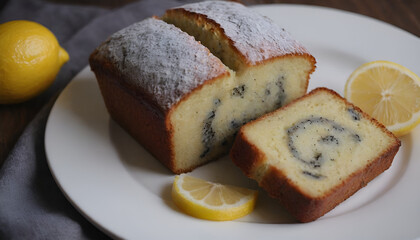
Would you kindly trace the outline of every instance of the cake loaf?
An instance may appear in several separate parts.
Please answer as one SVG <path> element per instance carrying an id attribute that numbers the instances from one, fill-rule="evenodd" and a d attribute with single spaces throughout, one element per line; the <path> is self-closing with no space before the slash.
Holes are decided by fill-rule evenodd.
<path id="1" fill-rule="evenodd" d="M 363 187 L 371 180 L 390 167 L 394 157 L 400 146 L 400 141 L 381 124 L 331 90 L 323 88 L 318 88 L 301 98 L 284 107 L 247 124 L 240 129 L 230 153 L 232 161 L 249 177 L 256 180 L 271 196 L 279 200 L 286 209 L 299 221 L 306 222 L 312 221 L 322 216 Z"/>
<path id="2" fill-rule="evenodd" d="M 270 20 L 249 10 L 241 4 L 229 2 L 201 2 L 169 10 L 162 19 L 152 18 L 134 24 L 112 35 L 91 54 L 90 65 L 97 78 L 106 106 L 112 118 L 117 122 L 160 161 L 175 173 L 187 172 L 228 152 L 232 144 L 234 135 L 243 124 L 283 105 L 305 94 L 310 74 L 315 70 L 315 58 L 300 44 L 291 38 L 289 34 Z"/>

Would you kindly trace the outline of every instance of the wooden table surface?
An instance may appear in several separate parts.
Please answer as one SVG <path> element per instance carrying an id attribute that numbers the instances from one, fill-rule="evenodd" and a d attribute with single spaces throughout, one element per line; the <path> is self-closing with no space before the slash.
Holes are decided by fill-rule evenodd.
<path id="1" fill-rule="evenodd" d="M 358 13 L 375 18 L 394 25 L 415 35 L 420 37 L 420 0 L 291 0 L 287 1 L 277 0 L 244 0 L 240 1 L 246 5 L 276 3 L 286 3 L 305 4 L 329 7 L 348 11 Z M 11 105 L 0 105 L 0 168 L 7 156 L 26 126 L 30 122 L 45 103 L 45 99 L 36 98 L 24 103 Z M 96 0 L 89 0 L 85 1 L 77 0 L 65 0 L 66 4 L 71 3 L 82 4 L 94 4 Z M 109 7 L 116 7 L 116 0 L 105 0 L 100 3 Z M 126 3 L 130 1 L 122 0 Z M 61 2 L 60 0 L 54 0 Z"/>

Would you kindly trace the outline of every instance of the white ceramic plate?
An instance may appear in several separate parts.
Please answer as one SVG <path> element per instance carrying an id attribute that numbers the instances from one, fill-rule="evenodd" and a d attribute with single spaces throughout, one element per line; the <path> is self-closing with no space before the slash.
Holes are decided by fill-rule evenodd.
<path id="1" fill-rule="evenodd" d="M 69 200 L 82 214 L 110 236 L 129 239 L 235 239 L 277 238 L 286 239 L 413 239 L 420 236 L 420 160 L 420 127 L 402 139 L 402 146 L 390 169 L 375 179 L 366 187 L 323 217 L 311 223 L 298 224 L 275 202 L 262 191 L 255 212 L 239 220 L 228 222 L 215 222 L 196 219 L 178 211 L 171 201 L 170 190 L 174 176 L 111 120 L 105 109 L 94 75 L 87 68 L 78 74 L 60 96 L 53 108 L 47 124 L 45 139 L 49 165 L 58 184 Z M 342 94 L 346 79 L 355 68 L 365 62 L 382 59 L 397 62 L 420 74 L 420 39 L 393 26 L 363 16 L 325 8 L 290 5 L 255 6 L 257 11 L 269 17 L 290 31 L 293 36 L 304 44 L 317 59 L 317 69 L 310 81 L 310 89 L 324 85 Z M 257 188 L 256 184 L 246 178 L 226 157 L 195 170 L 190 174 L 210 180 L 253 188 Z"/>

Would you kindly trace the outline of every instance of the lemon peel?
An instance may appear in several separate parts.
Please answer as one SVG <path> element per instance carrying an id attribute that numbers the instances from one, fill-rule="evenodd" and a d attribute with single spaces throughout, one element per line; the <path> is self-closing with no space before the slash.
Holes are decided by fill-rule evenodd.
<path id="1" fill-rule="evenodd" d="M 176 175 L 173 183 L 172 192 L 172 197 L 175 204 L 183 211 L 188 214 L 197 218 L 218 221 L 222 221 L 233 220 L 244 216 L 252 212 L 255 206 L 257 197 L 257 191 L 239 187 L 214 183 L 190 176 L 186 174 Z"/>
<path id="2" fill-rule="evenodd" d="M 17 20 L 0 24 L 0 104 L 6 104 L 23 102 L 39 94 L 51 85 L 63 64 L 69 60 L 69 55 L 59 44 L 53 33 L 45 27 L 35 22 L 23 20 Z"/>

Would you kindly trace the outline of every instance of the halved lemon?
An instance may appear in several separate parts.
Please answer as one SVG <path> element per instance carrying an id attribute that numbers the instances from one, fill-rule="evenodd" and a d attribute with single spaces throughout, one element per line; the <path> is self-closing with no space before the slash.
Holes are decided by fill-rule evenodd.
<path id="1" fill-rule="evenodd" d="M 397 136 L 402 136 L 410 132 L 416 125 L 420 123 L 420 78 L 414 73 L 405 67 L 396 63 L 385 61 L 373 61 L 362 65 L 354 71 L 346 82 L 344 94 L 345 98 L 382 123 Z"/>
<path id="2" fill-rule="evenodd" d="M 198 218 L 210 220 L 221 221 L 233 220 L 244 216 L 252 212 L 255 206 L 257 195 L 257 191 L 253 190 L 229 185 L 225 185 L 211 182 L 190 176 L 186 174 L 176 175 L 173 183 L 172 194 L 173 201 L 181 210 L 190 215 Z"/>

